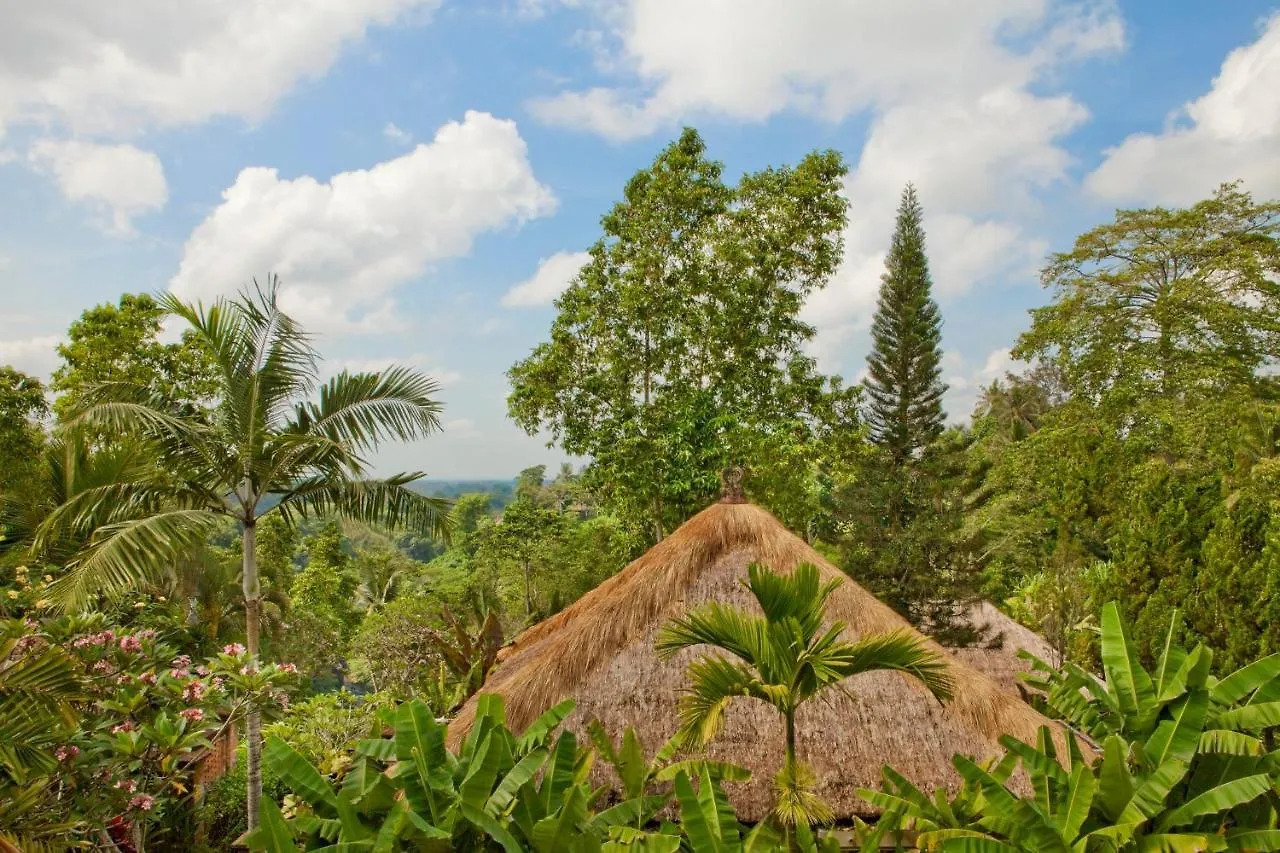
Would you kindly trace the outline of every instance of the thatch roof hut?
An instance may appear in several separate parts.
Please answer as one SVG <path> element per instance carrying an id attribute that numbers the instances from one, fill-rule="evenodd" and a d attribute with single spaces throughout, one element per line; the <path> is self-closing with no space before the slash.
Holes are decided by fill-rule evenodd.
<path id="1" fill-rule="evenodd" d="M 614 737 L 633 726 L 648 749 L 654 750 L 677 730 L 676 708 L 687 664 L 701 653 L 695 648 L 662 663 L 654 652 L 655 635 L 666 621 L 709 599 L 756 608 L 742 582 L 752 561 L 785 572 L 804 562 L 816 564 L 823 576 L 846 579 L 830 599 L 829 615 L 846 623 L 851 638 L 908 627 L 904 620 L 829 563 L 764 509 L 742 502 L 721 502 L 702 511 L 641 557 L 563 611 L 525 630 L 504 650 L 481 691 L 503 696 L 510 726 L 518 731 L 551 706 L 571 696 L 578 704 L 565 725 L 582 734 L 589 719 L 597 718 Z M 889 763 L 925 790 L 960 783 L 950 761 L 956 752 L 984 758 L 1001 752 L 996 739 L 1005 732 L 1029 741 L 1047 720 L 1028 705 L 959 658 L 949 663 L 956 685 L 956 698 L 944 709 L 920 685 L 897 673 L 867 673 L 853 678 L 802 707 L 797 723 L 799 756 L 814 766 L 820 781 L 818 792 L 842 819 L 875 812 L 855 794 L 857 787 L 879 787 L 881 765 Z M 744 765 L 754 773 L 751 782 L 728 788 L 742 819 L 760 820 L 774 803 L 771 781 L 783 757 L 783 726 L 773 709 L 745 699 L 730 706 L 722 734 L 707 748 L 710 756 Z M 462 707 L 449 729 L 450 745 L 458 745 L 474 721 L 475 697 Z"/>
<path id="2" fill-rule="evenodd" d="M 1047 639 L 1017 622 L 988 601 L 979 601 L 966 608 L 964 618 L 983 635 L 983 642 L 969 647 L 948 649 L 952 655 L 987 676 L 1007 690 L 1024 697 L 1032 692 L 1018 676 L 1030 669 L 1029 663 L 1018 655 L 1024 650 L 1051 664 L 1055 662 L 1057 655 Z"/>

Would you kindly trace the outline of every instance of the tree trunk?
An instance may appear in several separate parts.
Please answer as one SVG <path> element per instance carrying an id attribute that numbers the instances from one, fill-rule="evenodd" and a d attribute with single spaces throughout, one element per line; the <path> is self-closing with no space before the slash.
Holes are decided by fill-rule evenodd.
<path id="1" fill-rule="evenodd" d="M 530 561 L 526 558 L 523 562 L 524 592 L 525 594 L 526 618 L 531 618 L 532 612 L 531 583 Z"/>
<path id="2" fill-rule="evenodd" d="M 243 534 L 243 564 L 242 587 L 245 600 L 246 628 L 246 645 L 252 661 L 257 662 L 259 653 L 260 625 L 260 588 L 256 555 L 256 520 L 251 519 L 245 522 Z M 261 713 L 256 707 L 250 707 L 247 722 L 247 823 L 250 830 L 256 829 L 259 821 L 259 810 L 262 786 L 261 775 Z"/>

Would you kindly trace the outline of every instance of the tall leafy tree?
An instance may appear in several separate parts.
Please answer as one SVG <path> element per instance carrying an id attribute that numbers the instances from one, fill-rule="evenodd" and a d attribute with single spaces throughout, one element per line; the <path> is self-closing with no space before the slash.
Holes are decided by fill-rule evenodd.
<path id="1" fill-rule="evenodd" d="M 24 517 L 28 519 L 30 506 L 45 499 L 44 453 L 47 442 L 43 422 L 49 411 L 43 385 L 38 379 L 6 365 L 0 367 L 0 459 L 3 463 L 0 467 L 0 552 L 5 551 L 12 542 L 20 540 Z"/>
<path id="2" fill-rule="evenodd" d="M 38 550 L 60 540 L 68 530 L 89 534 L 88 546 L 70 559 L 53 592 L 65 608 L 83 607 L 93 593 L 119 593 L 197 551 L 220 522 L 230 517 L 243 528 L 243 575 L 247 644 L 252 655 L 258 655 L 261 594 L 256 547 L 257 524 L 266 513 L 280 513 L 287 521 L 302 516 L 345 516 L 373 523 L 442 532 L 446 506 L 407 487 L 419 474 L 401 474 L 382 479 L 367 479 L 367 455 L 385 440 L 413 440 L 437 431 L 441 406 L 434 397 L 438 386 L 429 376 L 398 366 L 379 373 L 342 373 L 321 384 L 317 354 L 308 335 L 278 307 L 275 278 L 234 300 L 219 299 L 206 309 L 164 294 L 157 303 L 187 324 L 194 340 L 213 362 L 217 389 L 209 412 L 182 412 L 148 383 L 126 378 L 86 386 L 69 418 L 70 426 L 107 434 L 132 434 L 144 437 L 164 477 L 118 481 L 83 490 L 54 511 L 40 527 L 34 544 Z M 254 713 L 248 722 L 248 808 L 250 824 L 256 826 L 260 793 L 260 718 Z"/>
<path id="3" fill-rule="evenodd" d="M 53 372 L 51 388 L 58 396 L 54 406 L 60 416 L 66 416 L 79 405 L 83 394 L 103 382 L 123 382 L 146 387 L 176 406 L 192 408 L 217 391 L 213 362 L 197 336 L 186 331 L 179 342 L 165 343 L 160 340 L 162 323 L 168 311 L 150 294 L 124 294 L 116 304 L 104 303 L 86 311 L 68 328 L 67 341 L 57 347 L 63 363 Z"/>
<path id="4" fill-rule="evenodd" d="M 835 152 L 812 153 L 796 165 L 745 175 L 735 187 L 725 184 L 722 165 L 708 158 L 701 136 L 689 128 L 625 185 L 624 198 L 602 219 L 603 235 L 590 249 L 590 258 L 559 300 L 549 339 L 511 369 L 510 414 L 530 434 L 545 429 L 568 454 L 592 458 L 587 481 L 608 508 L 645 527 L 656 540 L 715 495 L 719 471 L 752 440 L 776 434 L 783 422 L 809 429 L 826 384 L 801 349 L 815 331 L 798 317 L 805 297 L 825 285 L 840 260 L 847 205 L 839 190 L 845 164 Z"/>
<path id="5" fill-rule="evenodd" d="M 923 212 L 914 186 L 909 184 L 903 191 L 872 328 L 873 349 L 868 359 L 867 395 L 868 399 L 868 421 L 873 439 L 886 448 L 897 465 L 919 453 L 942 433 L 944 420 L 941 398 L 947 387 L 941 382 L 941 316 L 931 293 L 932 283 L 925 251 Z"/>

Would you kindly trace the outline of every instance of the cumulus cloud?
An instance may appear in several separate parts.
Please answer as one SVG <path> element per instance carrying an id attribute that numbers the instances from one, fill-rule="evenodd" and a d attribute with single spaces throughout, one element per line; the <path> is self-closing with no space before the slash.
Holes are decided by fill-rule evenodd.
<path id="1" fill-rule="evenodd" d="M 282 277 L 282 305 L 313 328 L 334 331 L 383 331 L 398 324 L 393 294 L 397 287 L 423 274 L 434 262 L 465 255 L 478 235 L 552 213 L 556 204 L 553 194 L 535 178 L 516 124 L 481 112 L 467 112 L 463 121 L 444 124 L 430 143 L 422 143 L 404 155 L 369 168 L 337 174 L 325 182 L 309 176 L 283 180 L 274 168 L 245 168 L 222 196 L 222 202 L 190 235 L 171 288 L 182 297 L 204 299 L 234 291 L 254 275 L 272 271 Z"/>
<path id="2" fill-rule="evenodd" d="M 11 365 L 17 369 L 46 380 L 58 365 L 57 346 L 63 342 L 59 335 L 45 335 L 21 339 L 0 340 L 0 365 Z"/>
<path id="3" fill-rule="evenodd" d="M 1104 162 L 1087 178 L 1086 186 L 1094 195 L 1111 201 L 1183 205 L 1205 197 L 1220 183 L 1243 178 L 1248 189 L 1267 197 L 1280 194 L 1280 74 L 1280 12 L 1265 21 L 1257 41 L 1230 52 L 1207 93 L 1176 111 L 1163 133 L 1136 133 L 1106 152 Z"/>
<path id="4" fill-rule="evenodd" d="M 520 307 L 539 306 L 551 304 L 568 286 L 579 271 L 590 259 L 590 254 L 586 252 L 567 252 L 561 251 L 539 261 L 537 269 L 532 277 L 512 287 L 502 298 L 502 305 L 509 307 Z"/>
<path id="5" fill-rule="evenodd" d="M 163 208 L 169 196 L 162 163 L 156 155 L 127 144 L 105 145 L 82 141 L 45 139 L 33 143 L 27 155 L 34 168 L 53 177 L 60 191 L 67 200 L 84 204 L 105 215 L 103 225 L 109 231 L 122 236 L 131 236 L 134 232 L 132 220 L 136 216 Z"/>
<path id="6" fill-rule="evenodd" d="M 693 115 L 708 114 L 756 122 L 788 109 L 835 121 L 869 108 L 922 101 L 972 101 L 1013 81 L 1030 81 L 1049 65 L 1122 46 L 1124 29 L 1108 4 L 995 0 L 940 4 L 926 0 L 901 0 L 895 3 L 841 3 L 822 0 L 623 0 L 604 5 L 599 28 L 586 30 L 586 44 L 608 39 L 607 68 L 622 66 L 630 78 L 619 86 L 567 91 L 531 102 L 533 111 L 544 120 L 622 139 L 648 134 Z M 1019 50 L 1011 46 L 1014 41 L 1032 46 Z M 722 33 L 724 37 L 708 39 L 706 33 Z"/>
<path id="7" fill-rule="evenodd" d="M 412 134 L 400 128 L 392 122 L 388 122 L 384 127 L 382 132 L 385 137 L 396 144 L 403 145 L 407 145 L 412 142 L 413 138 Z"/>
<path id="8" fill-rule="evenodd" d="M 370 27 L 425 17 L 439 5 L 439 0 L 236 0 L 131 0 L 127 3 L 84 3 L 77 0 L 48 0 L 38 3 L 7 3 L 0 40 L 0 129 L 16 123 L 61 124 L 76 132 L 127 135 L 149 128 L 197 123 L 216 116 L 239 116 L 251 121 L 261 118 L 302 79 L 318 77 L 334 63 L 344 46 L 360 39 Z"/>
<path id="9" fill-rule="evenodd" d="M 440 388 L 444 388 L 456 385 L 463 378 L 459 371 L 436 364 L 431 357 L 422 353 L 413 353 L 405 356 L 395 357 L 365 357 L 334 360 L 326 363 L 326 376 L 330 377 L 345 371 L 349 373 L 375 373 L 382 372 L 394 366 L 409 367 L 415 368 L 434 379 Z"/>
<path id="10" fill-rule="evenodd" d="M 983 389 L 1009 372 L 1017 373 L 1028 365 L 1012 357 L 1010 348 L 998 348 L 988 353 L 981 365 L 970 364 L 959 352 L 951 351 L 944 353 L 942 364 L 944 381 L 949 385 L 943 399 L 944 408 L 950 421 L 958 423 L 967 421 L 973 412 Z"/>
<path id="11" fill-rule="evenodd" d="M 1028 234 L 1021 222 L 1034 212 L 1038 193 L 1066 179 L 1072 160 L 1059 141 L 1087 119 L 1087 110 L 1069 95 L 1048 92 L 1061 65 L 1123 48 L 1124 26 L 1110 0 L 976 0 L 964 4 L 903 0 L 893 3 L 841 3 L 828 0 L 619 0 L 595 5 L 597 19 L 579 40 L 595 53 L 598 71 L 619 76 L 616 85 L 564 91 L 532 102 L 530 108 L 543 121 L 623 140 L 667 129 L 704 115 L 753 123 L 789 111 L 836 122 L 869 110 L 873 116 L 864 146 L 844 188 L 851 205 L 844 263 L 828 287 L 810 299 L 804 315 L 820 331 L 812 349 L 828 370 L 853 369 L 865 348 L 898 199 L 905 183 L 915 182 L 923 200 L 936 293 L 942 301 L 959 298 L 984 282 L 1027 273 L 1043 256 L 1044 243 Z M 722 32 L 726 37 L 707 40 L 706 32 Z"/>

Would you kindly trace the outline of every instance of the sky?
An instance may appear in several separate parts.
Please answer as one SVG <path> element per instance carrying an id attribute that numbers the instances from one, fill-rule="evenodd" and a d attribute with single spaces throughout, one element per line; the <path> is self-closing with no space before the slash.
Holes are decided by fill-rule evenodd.
<path id="1" fill-rule="evenodd" d="M 980 388 L 1012 366 L 1008 349 L 1028 324 L 1027 310 L 1048 301 L 1036 274 L 1045 257 L 1122 207 L 1190 205 L 1235 178 L 1259 198 L 1280 198 L 1280 6 L 1253 0 L 241 0 L 128 0 L 122 3 L 0 1 L 0 361 L 44 377 L 57 365 L 55 346 L 82 310 L 128 292 L 170 291 L 207 303 L 273 271 L 282 278 L 284 306 L 318 336 L 327 374 L 410 363 L 437 377 L 445 407 L 442 433 L 378 452 L 379 471 L 416 470 L 441 478 L 509 477 L 526 465 L 561 462 L 563 454 L 506 419 L 507 369 L 548 336 L 554 299 L 572 277 L 627 180 L 687 125 L 697 127 L 729 176 L 796 161 L 810 150 L 835 148 L 848 159 L 849 221 L 841 270 L 803 309 L 818 331 L 811 348 L 825 371 L 859 378 L 898 195 L 911 180 L 922 198 L 935 291 L 942 310 L 946 405 L 953 421 L 968 417 Z"/>

